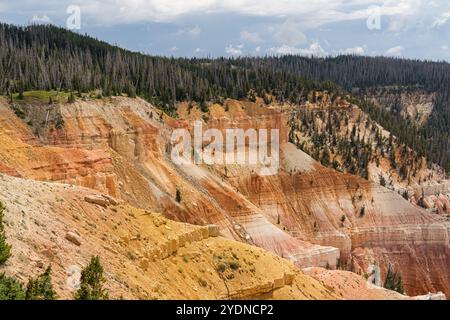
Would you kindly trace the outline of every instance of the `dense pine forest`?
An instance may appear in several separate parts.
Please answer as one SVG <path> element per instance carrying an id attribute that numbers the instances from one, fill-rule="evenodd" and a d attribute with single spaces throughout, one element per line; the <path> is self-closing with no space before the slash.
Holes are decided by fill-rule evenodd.
<path id="1" fill-rule="evenodd" d="M 105 96 L 123 93 L 136 94 L 152 102 L 168 112 L 173 112 L 176 101 L 192 100 L 202 103 L 229 98 L 241 99 L 249 97 L 249 91 L 264 98 L 268 92 L 278 100 L 296 103 L 306 100 L 310 90 L 325 90 L 339 94 L 353 93 L 352 102 L 356 103 L 376 121 L 397 136 L 399 140 L 450 171 L 450 64 L 443 62 L 418 61 L 380 57 L 343 56 L 326 58 L 311 58 L 295 56 L 253 58 L 221 58 L 213 59 L 156 57 L 125 50 L 85 35 L 80 35 L 61 28 L 47 25 L 38 25 L 23 27 L 0 24 L 0 92 L 7 95 L 28 90 L 49 90 L 88 91 L 100 88 Z M 417 127 L 413 122 L 383 108 L 374 106 L 363 97 L 366 89 L 380 86 L 417 87 L 436 94 L 433 112 L 423 127 Z"/>

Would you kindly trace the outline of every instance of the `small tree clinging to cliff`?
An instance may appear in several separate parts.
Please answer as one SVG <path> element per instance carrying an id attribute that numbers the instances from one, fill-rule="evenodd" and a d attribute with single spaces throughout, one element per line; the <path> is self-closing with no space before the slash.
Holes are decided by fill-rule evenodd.
<path id="1" fill-rule="evenodd" d="M 176 192 L 176 196 L 175 198 L 176 202 L 180 203 L 181 201 L 181 193 L 179 189 L 177 189 Z"/>
<path id="2" fill-rule="evenodd" d="M 387 274 L 385 280 L 384 284 L 384 288 L 398 292 L 402 294 L 404 294 L 405 293 L 401 277 L 401 275 L 395 271 L 393 267 L 389 265 Z"/>

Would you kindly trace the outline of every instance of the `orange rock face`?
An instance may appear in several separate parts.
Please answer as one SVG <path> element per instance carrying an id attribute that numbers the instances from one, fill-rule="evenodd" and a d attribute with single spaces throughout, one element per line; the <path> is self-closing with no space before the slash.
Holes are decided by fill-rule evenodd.
<path id="1" fill-rule="evenodd" d="M 36 139 L 28 138 L 33 136 L 31 131 L 25 126 L 20 121 L 8 107 L 0 101 L 0 121 L 1 125 L 0 130 L 1 146 L 4 151 L 0 156 L 0 172 L 37 180 L 52 181 L 56 181 L 79 185 L 107 192 L 112 195 L 117 195 L 117 180 L 113 172 L 112 160 L 107 150 L 98 149 L 96 150 L 90 150 L 75 148 L 64 148 L 42 145 Z"/>
<path id="2" fill-rule="evenodd" d="M 0 172 L 32 179 L 57 181 L 89 187 L 119 198 L 137 207 L 162 212 L 170 219 L 200 225 L 217 224 L 224 236 L 264 248 L 294 262 L 298 267 L 327 266 L 334 268 L 338 260 L 349 261 L 353 256 L 359 272 L 365 273 L 369 264 L 379 264 L 383 275 L 390 262 L 401 273 L 407 293 L 413 295 L 442 291 L 450 297 L 450 272 L 449 223 L 444 216 L 430 213 L 411 204 L 396 193 L 360 178 L 325 168 L 287 141 L 288 130 L 287 115 L 275 107 L 269 108 L 248 102 L 226 101 L 224 106 L 212 105 L 203 128 L 216 128 L 223 132 L 227 128 L 280 129 L 281 154 L 280 167 L 275 175 L 261 176 L 256 167 L 233 165 L 175 165 L 170 158 L 171 143 L 170 138 L 173 128 L 192 128 L 193 122 L 205 116 L 194 106 L 191 110 L 187 104 L 180 105 L 179 119 L 172 119 L 142 100 L 117 97 L 110 100 L 95 100 L 58 106 L 64 121 L 64 128 L 43 128 L 40 139 L 34 136 L 28 127 L 10 111 L 5 102 L 0 103 L 0 147 L 7 151 L 0 155 Z M 177 189 L 182 198 L 176 201 Z"/>

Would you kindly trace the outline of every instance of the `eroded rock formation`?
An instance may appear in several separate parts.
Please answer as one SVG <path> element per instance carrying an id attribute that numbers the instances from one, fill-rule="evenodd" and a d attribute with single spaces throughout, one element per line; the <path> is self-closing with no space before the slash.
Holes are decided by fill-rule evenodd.
<path id="1" fill-rule="evenodd" d="M 449 223 L 444 215 L 433 214 L 411 204 L 395 192 L 353 175 L 340 173 L 322 166 L 292 144 L 287 142 L 289 109 L 282 106 L 263 106 L 259 103 L 228 101 L 223 105 L 212 105 L 208 114 L 203 114 L 196 106 L 180 105 L 179 118 L 174 120 L 142 100 L 115 97 L 108 100 L 94 100 L 58 105 L 59 111 L 64 120 L 64 128 L 49 127 L 40 129 L 39 137 L 35 136 L 29 127 L 14 115 L 5 101 L 0 102 L 0 144 L 5 152 L 0 155 L 0 171 L 6 174 L 31 179 L 57 181 L 91 188 L 145 210 L 161 212 L 170 219 L 204 226 L 214 223 L 225 237 L 261 247 L 293 262 L 299 267 L 317 266 L 335 268 L 338 262 L 355 260 L 355 271 L 363 274 L 371 263 L 379 264 L 384 274 L 390 262 L 401 273 L 407 294 L 414 295 L 440 291 L 450 295 L 449 250 Z M 229 127 L 242 128 L 280 128 L 281 154 L 280 168 L 275 175 L 265 176 L 258 174 L 258 167 L 231 165 L 175 165 L 170 159 L 170 136 L 173 128 L 186 128 L 192 131 L 193 121 L 200 119 L 206 128 L 216 128 L 222 131 Z M 145 265 L 180 251 L 179 244 L 183 236 L 159 245 L 154 253 L 139 245 Z M 256 290 L 250 285 L 249 289 L 237 288 L 233 297 L 245 297 L 263 294 L 266 289 Z M 276 276 L 266 284 L 255 285 L 266 288 L 287 281 L 283 276 Z M 84 205 L 99 207 L 98 211 L 110 214 L 109 206 L 83 201 Z M 151 296 L 147 289 L 140 286 L 137 295 Z M 113 232 L 122 232 L 118 224 Z M 181 198 L 176 202 L 177 189 Z M 202 297 L 190 291 L 193 297 Z"/>

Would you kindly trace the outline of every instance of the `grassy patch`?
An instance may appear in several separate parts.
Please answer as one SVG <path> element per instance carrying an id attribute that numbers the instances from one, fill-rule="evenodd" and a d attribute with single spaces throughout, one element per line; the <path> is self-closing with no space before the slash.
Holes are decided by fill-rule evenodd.
<path id="1" fill-rule="evenodd" d="M 34 90 L 23 92 L 23 97 L 21 98 L 19 93 L 12 94 L 13 102 L 19 104 L 42 104 L 63 103 L 67 103 L 69 99 L 70 92 L 53 90 L 48 91 L 44 90 Z M 73 94 L 75 100 L 82 99 L 82 100 L 91 99 L 101 99 L 102 97 L 101 93 L 97 90 L 84 93 L 74 91 Z"/>
<path id="2" fill-rule="evenodd" d="M 13 94 L 13 102 L 19 103 L 28 103 L 32 104 L 36 103 L 43 104 L 49 104 L 50 102 L 57 103 L 67 102 L 68 97 L 69 93 L 53 90 L 49 91 L 39 90 L 32 91 L 27 91 L 23 93 L 23 99 L 20 100 L 19 93 Z"/>

